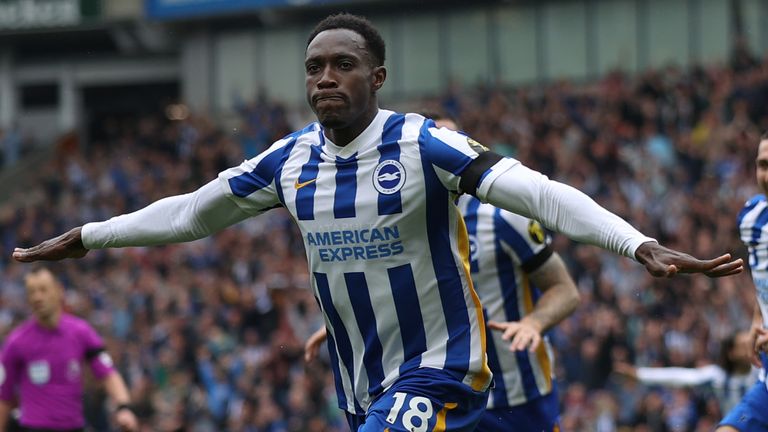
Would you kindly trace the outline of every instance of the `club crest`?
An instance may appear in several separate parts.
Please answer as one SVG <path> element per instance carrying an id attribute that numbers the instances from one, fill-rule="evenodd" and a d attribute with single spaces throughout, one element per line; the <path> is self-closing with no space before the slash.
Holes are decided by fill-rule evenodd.
<path id="1" fill-rule="evenodd" d="M 406 176 L 406 172 L 402 164 L 395 160 L 386 160 L 379 163 L 373 173 L 373 183 L 376 190 L 381 194 L 390 195 L 395 193 L 401 190 L 405 182 Z"/>

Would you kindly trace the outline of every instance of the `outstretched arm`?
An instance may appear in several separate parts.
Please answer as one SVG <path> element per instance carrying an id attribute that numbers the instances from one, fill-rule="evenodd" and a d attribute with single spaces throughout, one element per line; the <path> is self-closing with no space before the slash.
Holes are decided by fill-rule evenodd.
<path id="1" fill-rule="evenodd" d="M 204 237 L 247 218 L 249 215 L 225 195 L 216 179 L 192 193 L 164 198 L 136 212 L 115 217 L 105 222 L 91 223 L 73 229 L 62 235 L 26 249 L 17 247 L 12 254 L 15 259 L 22 262 L 28 262 L 42 260 L 57 260 L 82 257 L 91 249 L 133 246 L 148 246 L 189 241 Z"/>
<path id="2" fill-rule="evenodd" d="M 488 327 L 503 332 L 502 339 L 511 342 L 509 347 L 510 351 L 521 351 L 527 348 L 533 351 L 537 349 L 541 341 L 543 333 L 560 322 L 572 313 L 578 305 L 580 297 L 576 286 L 559 255 L 553 254 L 546 262 L 533 272 L 528 275 L 535 286 L 543 291 L 532 312 L 516 322 L 488 322 Z"/>
<path id="3" fill-rule="evenodd" d="M 130 406 L 130 396 L 124 381 L 117 371 L 115 369 L 103 379 L 104 386 L 107 393 L 117 408 L 115 412 L 115 418 L 122 431 L 134 431 L 138 430 L 138 421 Z"/>
<path id="4" fill-rule="evenodd" d="M 499 161 L 487 172 L 477 187 L 475 193 L 480 199 L 502 208 L 537 220 L 549 228 L 562 233 L 575 240 L 595 245 L 636 260 L 645 266 L 652 275 L 669 277 L 679 273 L 703 273 L 711 277 L 729 276 L 743 271 L 742 259 L 732 260 L 730 255 L 726 254 L 711 260 L 702 260 L 660 245 L 653 239 L 643 235 L 628 223 L 599 205 L 588 196 L 572 187 L 549 179 L 545 176 L 524 166 L 516 160 L 507 158 Z"/>

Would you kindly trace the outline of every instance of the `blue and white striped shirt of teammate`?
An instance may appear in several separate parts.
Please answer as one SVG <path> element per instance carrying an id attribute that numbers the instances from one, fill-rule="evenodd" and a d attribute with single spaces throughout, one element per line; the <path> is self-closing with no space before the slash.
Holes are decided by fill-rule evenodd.
<path id="1" fill-rule="evenodd" d="M 462 181 L 473 175 L 472 190 L 480 199 L 529 215 L 576 240 L 587 241 L 631 258 L 639 246 L 651 240 L 573 188 L 551 181 L 513 159 L 499 159 L 479 172 L 466 167 L 478 167 L 485 150 L 461 133 L 434 126 L 434 122 L 419 115 L 380 110 L 367 128 L 343 148 L 329 141 L 317 122 L 280 140 L 258 156 L 220 174 L 218 179 L 189 194 L 166 198 L 138 211 L 82 227 L 82 242 L 86 249 L 165 244 L 197 239 L 272 208 L 284 207 L 292 214 L 304 240 L 314 292 L 325 318 L 340 408 L 355 416 L 367 415 L 373 401 L 403 376 L 415 371 L 442 371 L 475 391 L 486 391 L 492 379 L 485 355 L 486 345 L 481 306 L 473 288 L 469 272 L 469 243 L 464 222 L 454 202 Z M 395 392 L 395 403 L 429 415 L 429 426 L 448 424 L 443 409 L 423 408 L 423 399 L 399 400 Z"/>
<path id="2" fill-rule="evenodd" d="M 532 311 L 541 293 L 529 280 L 528 273 L 533 272 L 551 256 L 550 239 L 538 222 L 497 208 L 489 204 L 484 204 L 474 197 L 464 195 L 459 199 L 458 206 L 464 217 L 470 243 L 471 273 L 474 285 L 482 302 L 486 320 L 500 322 L 519 321 Z M 552 392 L 553 363 L 552 350 L 547 337 L 543 337 L 536 351 L 523 350 L 512 353 L 509 349 L 509 342 L 502 340 L 501 332 L 489 332 L 487 353 L 495 384 L 490 393 L 488 408 L 505 407 L 519 405 Z"/>
<path id="3" fill-rule="evenodd" d="M 551 238 L 538 222 L 481 202 L 475 197 L 464 195 L 458 199 L 458 207 L 464 218 L 469 237 L 472 280 L 482 302 L 486 319 L 490 322 L 519 322 L 532 313 L 544 290 L 557 289 L 557 297 L 550 299 L 550 306 L 557 306 L 558 319 L 552 318 L 553 324 L 573 312 L 578 302 L 578 291 L 561 262 L 550 246 Z M 487 406 L 488 410 L 478 428 L 484 432 L 509 430 L 512 425 L 519 431 L 551 431 L 559 428 L 559 405 L 553 379 L 554 359 L 548 338 L 544 335 L 535 350 L 523 349 L 510 352 L 510 341 L 502 339 L 502 332 L 488 330 L 487 354 L 494 381 Z M 532 278 L 546 286 L 538 287 L 532 282 Z M 547 275 L 538 275 L 537 270 L 547 271 Z"/>
<path id="4" fill-rule="evenodd" d="M 756 291 L 757 305 L 753 319 L 753 326 L 760 326 L 761 320 L 763 329 L 768 328 L 768 203 L 765 194 L 759 194 L 747 201 L 737 217 L 737 224 L 741 240 L 747 246 L 749 258 L 749 266 Z M 740 403 L 730 411 L 726 415 L 719 425 L 718 432 L 722 432 L 735 430 L 742 431 L 761 431 L 768 430 L 768 380 L 760 380 L 743 396 Z M 758 185 L 764 192 L 768 184 L 768 141 L 763 136 L 758 148 L 756 172 Z M 768 359 L 765 353 L 760 353 L 763 366 L 763 376 L 768 367 Z"/>
<path id="5" fill-rule="evenodd" d="M 759 194 L 747 201 L 738 216 L 737 222 L 741 240 L 747 247 L 752 278 L 757 292 L 757 299 L 759 308 L 762 315 L 764 327 L 768 328 L 768 202 L 764 194 Z"/>

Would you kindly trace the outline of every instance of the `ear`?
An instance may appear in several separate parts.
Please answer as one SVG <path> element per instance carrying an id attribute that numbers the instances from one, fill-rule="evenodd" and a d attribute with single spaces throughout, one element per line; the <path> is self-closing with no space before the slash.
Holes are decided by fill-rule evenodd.
<path id="1" fill-rule="evenodd" d="M 374 91 L 378 91 L 383 85 L 386 79 L 387 73 L 387 69 L 383 66 L 374 67 L 372 75 L 373 82 L 372 83 Z"/>

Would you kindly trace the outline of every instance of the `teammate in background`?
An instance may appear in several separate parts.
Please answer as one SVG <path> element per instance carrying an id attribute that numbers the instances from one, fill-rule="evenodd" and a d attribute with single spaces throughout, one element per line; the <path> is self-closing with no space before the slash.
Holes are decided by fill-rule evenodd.
<path id="1" fill-rule="evenodd" d="M 753 346 L 750 331 L 741 331 L 722 340 L 720 350 L 718 364 L 707 365 L 695 368 L 673 367 L 637 367 L 633 365 L 621 362 L 614 363 L 614 372 L 631 378 L 647 385 L 657 385 L 673 387 L 691 387 L 705 385 L 711 387 L 723 413 L 731 411 L 758 380 L 761 373 L 759 368 L 752 368 Z"/>
<path id="2" fill-rule="evenodd" d="M 515 431 L 528 432 L 559 431 L 559 403 L 554 376 L 554 358 L 552 349 L 545 333 L 573 313 L 578 305 L 580 297 L 576 286 L 562 260 L 550 247 L 551 239 L 537 221 L 482 203 L 474 196 L 462 194 L 457 202 L 467 228 L 470 246 L 470 264 L 472 280 L 482 303 L 489 328 L 497 332 L 486 331 L 488 360 L 494 379 L 486 411 L 477 427 L 477 432 L 507 432 L 513 426 Z M 436 126 L 459 130 L 455 121 L 435 114 L 425 115 L 435 120 Z"/>
<path id="3" fill-rule="evenodd" d="M 141 210 L 98 223 L 90 223 L 28 249 L 17 248 L 12 256 L 22 262 L 80 257 L 97 248 L 155 245 L 194 240 L 276 207 L 285 207 L 299 226 L 307 254 L 314 292 L 325 318 L 339 403 L 354 431 L 473 431 L 485 408 L 491 376 L 486 359 L 486 342 L 482 311 L 469 275 L 469 242 L 453 197 L 465 192 L 505 209 L 537 219 L 553 230 L 639 261 L 656 277 L 699 271 L 715 278 L 742 272 L 744 263 L 727 255 L 704 261 L 662 246 L 572 187 L 555 182 L 509 158 L 503 158 L 457 132 L 435 128 L 433 122 L 417 114 L 401 114 L 378 108 L 377 93 L 386 80 L 385 44 L 377 30 L 366 19 L 342 13 L 322 20 L 308 38 L 304 63 L 307 100 L 319 120 L 277 142 L 256 158 L 221 173 L 218 178 L 190 194 L 165 198 Z"/>
<path id="4" fill-rule="evenodd" d="M 753 351 L 765 351 L 764 343 L 768 341 L 765 330 L 768 326 L 768 202 L 766 198 L 768 191 L 768 134 L 764 134 L 760 139 L 756 160 L 756 174 L 757 186 L 761 193 L 748 200 L 738 216 L 737 222 L 741 240 L 747 246 L 752 279 L 756 290 L 757 304 L 754 311 L 751 338 L 754 344 Z M 758 382 L 752 387 L 739 404 L 724 417 L 717 430 L 718 432 L 739 431 L 768 431 L 768 391 L 766 382 Z M 768 373 L 768 361 L 764 352 L 760 352 L 763 368 Z"/>
<path id="5" fill-rule="evenodd" d="M 463 194 L 458 201 L 458 207 L 464 219 L 469 238 L 471 278 L 483 306 L 485 318 L 490 320 L 488 327 L 499 332 L 486 331 L 488 361 L 495 380 L 487 405 L 487 409 L 476 429 L 479 432 L 507 432 L 513 425 L 515 431 L 531 432 L 554 431 L 559 427 L 559 402 L 553 378 L 554 360 L 545 332 L 571 314 L 579 303 L 579 293 L 562 260 L 549 246 L 551 240 L 538 222 L 482 203 L 475 197 Z M 328 334 L 324 326 L 310 337 L 305 346 L 305 361 L 311 361 L 316 357 L 320 346 Z M 421 113 L 434 121 L 437 127 L 459 130 L 455 121 L 435 113 Z"/>
<path id="6" fill-rule="evenodd" d="M 49 270 L 44 268 L 36 268 L 27 275 L 25 280 L 28 300 L 34 316 L 17 327 L 6 339 L 0 360 L 0 431 L 5 431 L 9 422 L 10 411 L 17 403 L 21 414 L 19 422 L 23 431 L 37 432 L 56 431 L 82 431 L 85 425 L 82 400 L 83 392 L 82 366 L 86 362 L 96 378 L 103 382 L 105 389 L 115 406 L 115 419 L 121 430 L 136 431 L 138 427 L 137 419 L 129 407 L 130 397 L 124 381 L 114 368 L 99 336 L 87 322 L 63 311 L 64 289 Z"/>

